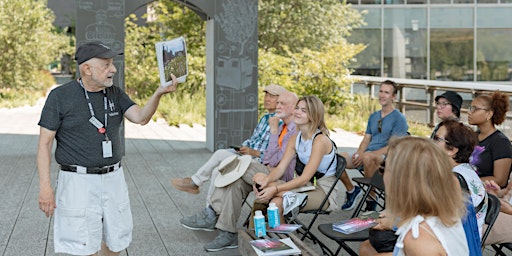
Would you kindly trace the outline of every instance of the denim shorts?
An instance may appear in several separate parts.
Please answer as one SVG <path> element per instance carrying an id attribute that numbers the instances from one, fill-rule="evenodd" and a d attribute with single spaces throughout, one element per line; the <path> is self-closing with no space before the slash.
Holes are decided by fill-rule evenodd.
<path id="1" fill-rule="evenodd" d="M 131 241 L 133 225 L 127 186 L 124 176 L 123 168 L 119 167 L 116 171 L 105 174 L 89 174 L 61 171 L 59 173 L 56 197 L 56 206 L 54 220 L 54 245 L 56 253 L 65 253 L 77 255 L 90 255 L 100 251 L 102 239 L 111 251 L 117 252 L 127 248 Z"/>

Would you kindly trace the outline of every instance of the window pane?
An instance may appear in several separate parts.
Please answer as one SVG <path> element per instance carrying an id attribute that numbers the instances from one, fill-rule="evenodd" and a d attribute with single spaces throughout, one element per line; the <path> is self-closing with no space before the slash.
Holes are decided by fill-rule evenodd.
<path id="1" fill-rule="evenodd" d="M 512 43 L 512 29 L 501 29 L 485 28 L 483 29 L 477 29 L 477 39 L 478 37 L 477 46 L 477 63 L 478 81 L 507 81 L 511 80 L 512 56 L 512 51 L 510 46 Z"/>
<path id="2" fill-rule="evenodd" d="M 391 77 L 411 78 L 420 79 L 427 79 L 427 40 L 426 17 L 426 8 L 409 8 L 407 9 L 385 9 L 384 30 L 384 76 Z"/>
<path id="3" fill-rule="evenodd" d="M 358 29 L 355 28 L 351 36 L 346 39 L 351 43 L 360 43 L 366 45 L 366 47 L 362 52 L 355 56 L 357 63 L 353 63 L 352 69 L 354 69 L 353 75 L 360 75 L 381 76 L 381 12 L 380 8 L 367 8 L 368 14 L 364 16 L 365 18 L 366 26 Z"/>
<path id="4" fill-rule="evenodd" d="M 472 29 L 431 29 L 431 42 L 430 46 L 431 60 L 431 71 L 430 80 L 436 80 L 461 81 L 473 81 L 473 46 L 474 38 Z"/>

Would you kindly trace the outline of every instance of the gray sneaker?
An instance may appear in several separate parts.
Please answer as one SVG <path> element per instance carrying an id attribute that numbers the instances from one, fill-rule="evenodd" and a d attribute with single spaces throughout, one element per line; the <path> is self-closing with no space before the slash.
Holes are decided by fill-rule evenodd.
<path id="1" fill-rule="evenodd" d="M 237 233 L 231 233 L 226 231 L 220 230 L 219 229 L 219 233 L 217 237 L 211 242 L 205 245 L 204 246 L 203 248 L 207 251 L 213 252 L 218 251 L 225 249 L 233 249 L 238 247 L 238 240 Z"/>
<path id="2" fill-rule="evenodd" d="M 216 230 L 215 226 L 217 221 L 217 217 L 209 217 L 208 213 L 207 213 L 205 208 L 201 212 L 196 214 L 196 215 L 184 217 L 180 221 L 183 227 L 193 230 L 214 231 Z"/>

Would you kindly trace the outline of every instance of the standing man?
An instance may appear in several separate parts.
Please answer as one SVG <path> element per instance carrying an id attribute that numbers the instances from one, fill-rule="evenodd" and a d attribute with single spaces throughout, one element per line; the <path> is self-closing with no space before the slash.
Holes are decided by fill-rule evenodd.
<path id="1" fill-rule="evenodd" d="M 394 108 L 393 104 L 396 98 L 398 87 L 394 81 L 388 80 L 381 83 L 378 96 L 381 109 L 371 114 L 369 118 L 365 134 L 356 152 L 350 156 L 345 152 L 341 153 L 347 160 L 347 168 L 351 169 L 356 168 L 363 168 L 365 177 L 372 177 L 378 166 L 378 161 L 374 159 L 383 159 L 387 152 L 388 142 L 391 137 L 397 136 L 403 136 L 408 134 L 408 125 L 404 115 Z M 340 178 L 347 190 L 345 203 L 342 206 L 342 210 L 351 210 L 362 193 L 361 189 L 357 186 L 353 186 L 348 176 L 345 171 Z M 367 210 L 372 210 L 377 205 L 372 201 L 367 206 Z"/>
<path id="2" fill-rule="evenodd" d="M 436 109 L 436 113 L 438 117 L 442 121 L 450 119 L 459 120 L 460 116 L 460 111 L 462 104 L 463 100 L 461 96 L 457 93 L 453 91 L 447 91 L 440 95 L 435 98 Z M 439 128 L 439 124 L 437 124 L 434 129 L 430 137 L 432 140 L 436 133 Z"/>
<path id="3" fill-rule="evenodd" d="M 275 115 L 278 96 L 287 90 L 278 85 L 271 84 L 264 88 L 265 95 L 264 98 L 264 107 L 268 112 L 261 117 L 251 137 L 243 142 L 239 149 L 220 149 L 214 152 L 214 153 L 207 162 L 196 171 L 191 177 L 170 179 L 173 187 L 179 190 L 194 194 L 199 194 L 199 186 L 210 180 L 215 180 L 218 173 L 213 170 L 226 158 L 235 154 L 249 155 L 261 162 L 264 156 L 263 152 L 264 152 L 268 145 L 269 137 L 269 119 Z M 209 200 L 214 187 L 211 181 L 207 196 Z"/>
<path id="4" fill-rule="evenodd" d="M 113 58 L 124 53 L 114 51 L 101 42 L 87 42 L 78 48 L 75 56 L 81 77 L 52 90 L 48 96 L 39 121 L 40 131 L 37 160 L 39 175 L 39 208 L 49 217 L 55 213 L 54 224 L 54 245 L 56 253 L 66 253 L 76 255 L 97 255 L 101 249 L 101 255 L 119 255 L 120 251 L 128 247 L 132 239 L 133 226 L 128 193 L 121 162 L 123 152 L 121 147 L 120 126 L 125 116 L 129 121 L 143 125 L 148 123 L 157 108 L 162 95 L 176 90 L 177 84 L 176 76 L 172 75 L 172 85 L 165 87 L 158 87 L 145 106 L 140 109 L 119 87 L 113 86 L 113 77 L 117 70 L 113 63 Z M 56 194 L 51 186 L 50 167 L 54 138 L 57 142 L 55 157 L 60 169 Z"/>

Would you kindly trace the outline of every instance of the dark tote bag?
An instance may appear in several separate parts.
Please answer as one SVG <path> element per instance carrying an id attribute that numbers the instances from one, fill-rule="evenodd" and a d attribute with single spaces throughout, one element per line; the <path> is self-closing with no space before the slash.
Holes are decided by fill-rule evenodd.
<path id="1" fill-rule="evenodd" d="M 372 246 L 377 252 L 381 253 L 388 252 L 392 252 L 393 250 L 398 237 L 393 230 L 386 230 L 370 229 L 369 232 L 369 241 Z"/>

